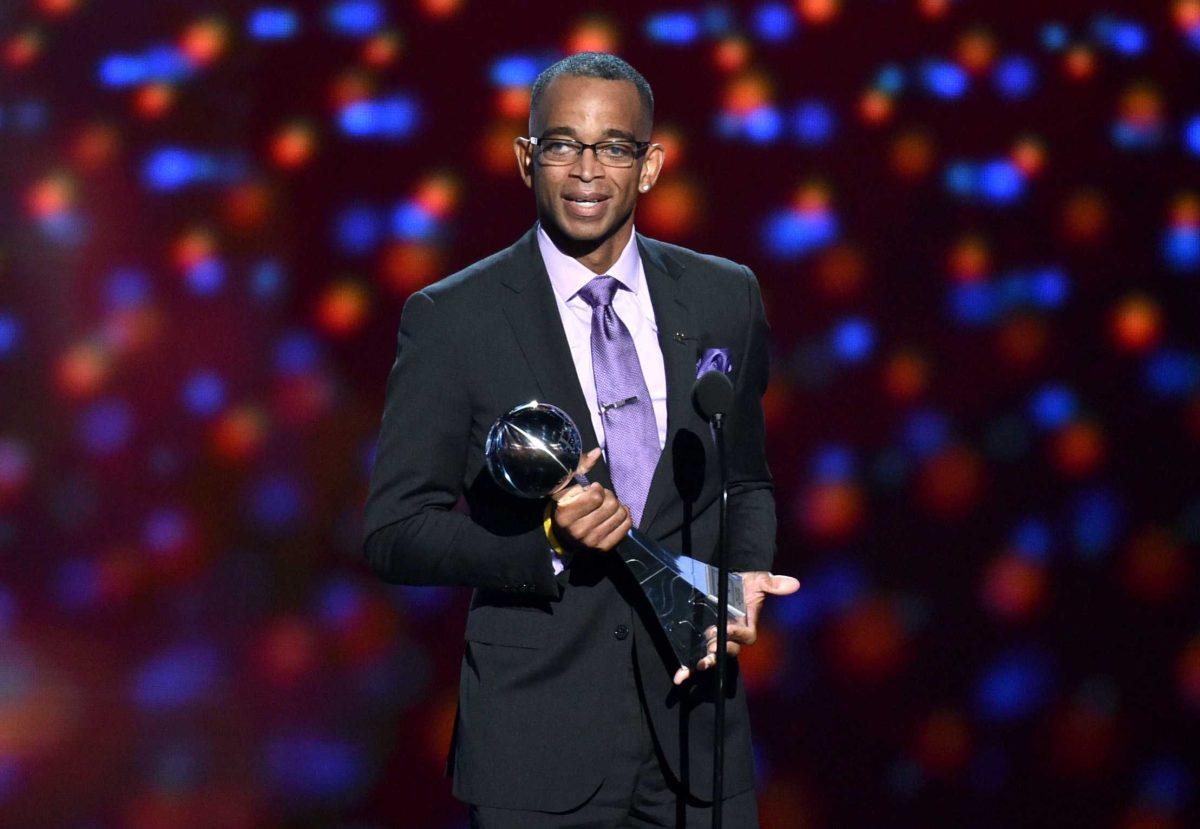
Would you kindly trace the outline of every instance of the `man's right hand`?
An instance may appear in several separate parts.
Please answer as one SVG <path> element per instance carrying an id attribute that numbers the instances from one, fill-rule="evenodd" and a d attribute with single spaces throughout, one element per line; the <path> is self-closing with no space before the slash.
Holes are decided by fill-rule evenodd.
<path id="1" fill-rule="evenodd" d="M 554 535 L 564 547 L 580 547 L 603 552 L 613 549 L 632 527 L 631 513 L 628 507 L 620 503 L 613 491 L 593 482 L 585 487 L 575 484 L 552 496 L 556 504 L 552 517 Z M 601 457 L 601 449 L 595 448 L 581 459 L 575 475 L 586 474 Z"/>

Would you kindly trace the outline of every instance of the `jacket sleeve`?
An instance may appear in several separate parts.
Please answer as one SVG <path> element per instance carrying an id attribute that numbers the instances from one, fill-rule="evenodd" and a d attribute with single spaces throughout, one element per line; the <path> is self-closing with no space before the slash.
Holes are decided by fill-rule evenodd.
<path id="1" fill-rule="evenodd" d="M 769 377 L 768 326 L 757 280 L 750 268 L 743 266 L 747 277 L 748 324 L 745 343 L 742 353 L 745 364 L 736 374 L 734 411 L 728 426 L 729 500 L 728 505 L 729 563 L 732 571 L 770 570 L 776 552 L 776 519 L 773 481 L 766 461 L 764 416 L 762 403 Z"/>
<path id="2" fill-rule="evenodd" d="M 411 294 L 402 311 L 396 357 L 387 379 L 386 398 L 364 514 L 363 551 L 372 569 L 387 582 L 414 585 L 459 585 L 557 597 L 560 591 L 554 576 L 549 546 L 542 527 L 512 537 L 493 534 L 453 508 L 462 493 L 464 472 L 468 457 L 472 417 L 467 375 L 458 363 L 458 352 L 433 297 L 423 291 Z"/>

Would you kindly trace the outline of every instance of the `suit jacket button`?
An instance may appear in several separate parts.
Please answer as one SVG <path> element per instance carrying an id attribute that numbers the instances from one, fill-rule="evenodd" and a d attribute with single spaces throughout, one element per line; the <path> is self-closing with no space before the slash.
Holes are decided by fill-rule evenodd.
<path id="1" fill-rule="evenodd" d="M 618 640 L 625 640 L 629 634 L 629 628 L 623 624 L 618 624 L 613 631 L 614 638 Z"/>

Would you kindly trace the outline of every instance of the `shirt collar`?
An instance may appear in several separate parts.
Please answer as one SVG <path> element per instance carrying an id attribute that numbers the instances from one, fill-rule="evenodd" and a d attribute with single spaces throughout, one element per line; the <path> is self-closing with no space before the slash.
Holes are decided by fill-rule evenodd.
<path id="1" fill-rule="evenodd" d="M 537 233 L 538 245 L 553 288 L 560 300 L 564 302 L 572 298 L 589 282 L 598 275 L 572 257 L 565 254 L 556 247 L 539 220 Z M 625 247 L 607 273 L 636 295 L 640 288 L 640 258 L 636 242 L 636 228 L 634 228 Z"/>

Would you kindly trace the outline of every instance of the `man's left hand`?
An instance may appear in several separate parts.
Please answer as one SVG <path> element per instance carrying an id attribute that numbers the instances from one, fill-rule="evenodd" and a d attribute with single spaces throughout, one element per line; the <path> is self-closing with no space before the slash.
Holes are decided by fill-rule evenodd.
<path id="1" fill-rule="evenodd" d="M 741 572 L 747 615 L 743 621 L 729 621 L 728 630 L 727 652 L 735 657 L 743 646 L 753 645 L 757 638 L 757 623 L 760 610 L 766 595 L 786 595 L 796 592 L 800 587 L 800 582 L 795 578 L 763 571 Z M 716 664 L 716 627 L 712 626 L 706 632 L 708 639 L 708 653 L 694 668 L 698 671 L 708 669 Z M 683 683 L 692 673 L 687 667 L 680 667 L 673 678 L 676 685 Z"/>

